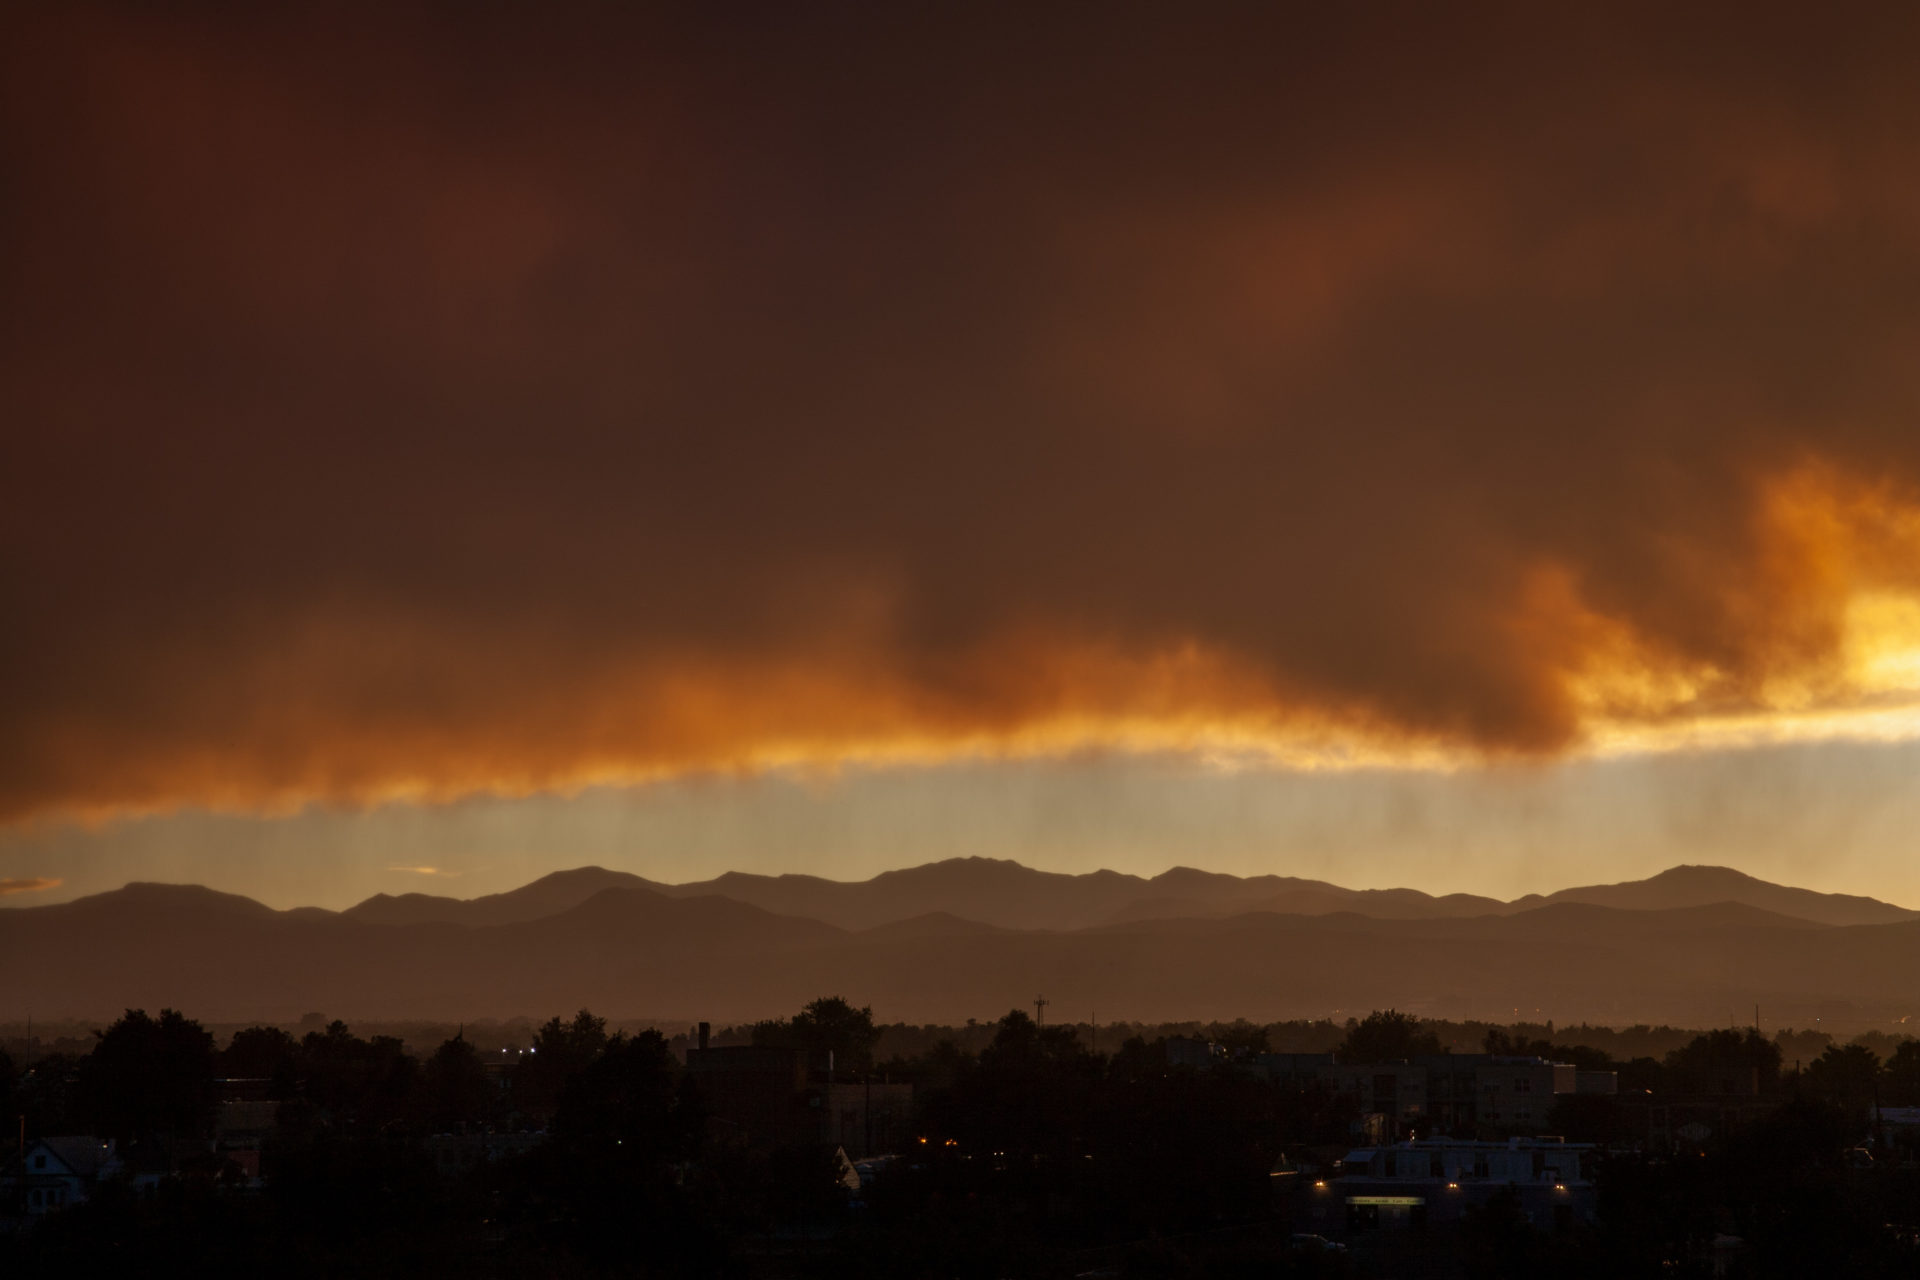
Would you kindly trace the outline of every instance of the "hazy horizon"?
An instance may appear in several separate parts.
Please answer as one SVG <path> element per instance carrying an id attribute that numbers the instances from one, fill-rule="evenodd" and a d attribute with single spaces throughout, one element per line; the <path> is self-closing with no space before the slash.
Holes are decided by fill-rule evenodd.
<path id="1" fill-rule="evenodd" d="M 43 821 L 0 831 L 0 881 L 61 880 L 59 887 L 1 898 L 10 905 L 60 901 L 139 879 L 203 883 L 279 906 L 345 907 L 375 893 L 423 891 L 470 897 L 509 889 L 551 871 L 592 863 L 675 884 L 729 872 L 814 874 L 845 881 L 948 857 L 997 857 L 1064 874 L 1106 869 L 1150 876 L 1180 864 L 1237 875 L 1289 875 L 1355 887 L 1473 893 L 1505 899 L 1582 884 L 1637 879 L 1682 862 L 1733 866 L 1765 880 L 1898 902 L 1920 902 L 1920 873 L 1907 836 L 1920 822 L 1920 744 L 1823 743 L 1449 771 L 1365 769 L 1317 772 L 1210 764 L 1190 756 L 1102 756 L 1063 761 L 981 761 L 922 767 L 711 777 L 560 795 L 312 810 L 285 816 L 188 812 L 88 825 Z"/>

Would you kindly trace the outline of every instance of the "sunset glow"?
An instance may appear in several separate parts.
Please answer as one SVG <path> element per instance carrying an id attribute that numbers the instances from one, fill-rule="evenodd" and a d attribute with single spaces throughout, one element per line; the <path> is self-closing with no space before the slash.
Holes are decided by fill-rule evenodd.
<path id="1" fill-rule="evenodd" d="M 207 813 L 278 818 L 782 777 L 946 777 L 973 766 L 1179 759 L 1224 775 L 1293 779 L 1393 770 L 1469 780 L 1615 760 L 1920 740 L 1919 187 L 1903 36 L 1862 22 L 1830 63 L 1794 60 L 1792 23 L 1757 14 L 1738 32 L 1699 14 L 1647 23 L 1541 10 L 1469 39 L 1444 13 L 1409 10 L 1383 33 L 1338 12 L 1193 21 L 1035 19 L 1022 44 L 935 16 L 846 30 L 793 13 L 726 24 L 522 24 L 501 13 L 462 28 L 394 15 L 379 33 L 296 13 L 228 23 L 76 3 L 28 14 L 1 56 L 0 151 L 17 179 L 0 252 L 13 291 L 0 349 L 8 631 L 0 757 L 1 872 L 59 877 L 33 841 Z M 488 872 L 446 849 L 369 860 L 383 875 Z"/>

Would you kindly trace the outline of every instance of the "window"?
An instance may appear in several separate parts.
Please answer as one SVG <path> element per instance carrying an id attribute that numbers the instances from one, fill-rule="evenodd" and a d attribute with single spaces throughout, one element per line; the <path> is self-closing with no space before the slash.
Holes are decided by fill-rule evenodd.
<path id="1" fill-rule="evenodd" d="M 43 1154 L 36 1154 L 34 1161 L 34 1168 L 43 1170 L 46 1166 L 46 1156 Z"/>
<path id="2" fill-rule="evenodd" d="M 1513 1091 L 1517 1093 L 1527 1093 L 1531 1091 L 1531 1079 L 1527 1077 L 1515 1077 L 1513 1081 Z"/>

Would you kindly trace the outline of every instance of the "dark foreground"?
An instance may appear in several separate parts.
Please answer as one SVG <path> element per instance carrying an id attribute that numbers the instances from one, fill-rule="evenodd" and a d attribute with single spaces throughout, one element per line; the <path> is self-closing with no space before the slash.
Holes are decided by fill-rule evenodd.
<path id="1" fill-rule="evenodd" d="M 1886 1061 L 1837 1048 L 1803 1071 L 1782 1071 L 1777 1048 L 1753 1035 L 1714 1032 L 1661 1062 L 1615 1063 L 1631 1087 L 1616 1096 L 1558 1098 L 1545 1118 L 1564 1131 L 1549 1140 L 1492 1132 L 1486 1109 L 1450 1136 L 1399 1132 L 1401 1120 L 1318 1076 L 1261 1069 L 1253 1036 L 1193 1061 L 1189 1046 L 1136 1039 L 1105 1055 L 1015 1012 L 976 1055 L 943 1044 L 911 1060 L 871 1062 L 872 1021 L 840 1000 L 819 1000 L 791 1020 L 754 1027 L 752 1043 L 682 1062 L 658 1034 L 611 1035 L 590 1015 L 549 1023 L 510 1066 L 486 1061 L 458 1036 L 421 1063 L 391 1039 L 360 1040 L 339 1024 L 299 1040 L 268 1027 L 240 1033 L 225 1050 L 184 1017 L 128 1015 L 81 1058 L 51 1057 L 0 1078 L 24 1133 L 5 1175 L 0 1274 L 915 1276 L 1911 1276 L 1920 1272 L 1920 1165 L 1912 1142 L 1889 1122 L 1911 1052 Z M 1366 1064 L 1379 1081 L 1422 1057 L 1418 1023 L 1383 1014 L 1353 1027 L 1331 1061 Z M 790 1112 L 753 1111 L 745 1073 L 788 1055 L 802 1072 Z M 1519 1072 L 1579 1047 L 1498 1042 L 1484 1059 Z M 55 1165 L 92 1153 L 108 1163 L 55 1208 Z M 853 1096 L 868 1100 L 857 1125 L 823 1141 L 819 1107 Z M 1678 1137 L 1634 1124 L 1685 1105 L 1710 1118 Z M 874 1117 L 872 1097 L 903 1098 L 912 1094 L 891 1130 Z M 1725 1090 L 1711 1110 L 1693 1074 L 1705 1066 Z M 804 1070 L 831 1049 L 828 1084 L 809 1086 Z M 82 1131 L 94 1147 L 49 1135 Z"/>

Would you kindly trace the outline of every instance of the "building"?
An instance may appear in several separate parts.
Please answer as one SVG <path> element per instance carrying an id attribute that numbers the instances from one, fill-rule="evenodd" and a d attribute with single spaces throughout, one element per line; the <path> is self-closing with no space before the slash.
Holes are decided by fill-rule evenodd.
<path id="1" fill-rule="evenodd" d="M 43 1214 L 84 1202 L 101 1181 L 120 1173 L 122 1166 L 113 1143 L 89 1136 L 61 1136 L 40 1139 L 26 1146 L 21 1158 L 4 1181 L 7 1194 L 30 1215 Z"/>
<path id="2" fill-rule="evenodd" d="M 1370 1139 L 1387 1142 L 1410 1130 L 1416 1133 L 1428 1128 L 1430 1116 L 1428 1068 L 1418 1063 L 1402 1061 L 1370 1064 L 1335 1064 L 1327 1069 L 1325 1076 L 1337 1095 L 1354 1099 Z"/>
<path id="3" fill-rule="evenodd" d="M 1264 1071 L 1271 1080 L 1300 1087 L 1324 1080 L 1337 1061 L 1332 1052 L 1306 1053 L 1268 1053 L 1259 1054 L 1255 1062 L 1257 1069 Z"/>
<path id="4" fill-rule="evenodd" d="M 902 1150 L 910 1137 L 913 1089 L 910 1084 L 864 1079 L 853 1082 L 840 1082 L 824 1086 L 822 1140 L 841 1148 L 856 1160 Z"/>
<path id="5" fill-rule="evenodd" d="M 1475 1068 L 1476 1093 L 1478 1098 L 1477 1126 L 1484 1129 L 1529 1129 L 1545 1124 L 1556 1095 L 1576 1093 L 1579 1073 L 1573 1064 L 1551 1062 L 1538 1058 L 1496 1057 Z"/>
<path id="6" fill-rule="evenodd" d="M 1444 1054 L 1424 1055 L 1415 1061 L 1427 1071 L 1428 1116 L 1426 1127 L 1416 1130 L 1422 1137 L 1444 1134 L 1463 1136 L 1475 1134 L 1478 1125 L 1480 1094 L 1479 1068 L 1494 1061 L 1492 1054 Z"/>
<path id="7" fill-rule="evenodd" d="M 881 1080 L 836 1078 L 831 1053 L 750 1046 L 709 1047 L 707 1024 L 701 1024 L 698 1046 L 687 1051 L 687 1070 L 708 1110 L 711 1135 L 719 1142 L 765 1148 L 817 1141 L 842 1148 L 854 1160 L 898 1150 L 907 1140 L 912 1110 L 912 1085 Z"/>
<path id="8" fill-rule="evenodd" d="M 1296 1219 L 1315 1232 L 1345 1234 L 1396 1228 L 1416 1229 L 1460 1220 L 1470 1207 L 1483 1206 L 1500 1197 L 1511 1197 L 1521 1218 L 1540 1229 L 1563 1229 L 1593 1218 L 1596 1202 L 1592 1174 L 1595 1146 L 1542 1137 L 1494 1142 L 1442 1139 L 1365 1147 L 1347 1153 L 1335 1177 L 1318 1179 L 1298 1192 L 1303 1200 Z"/>

